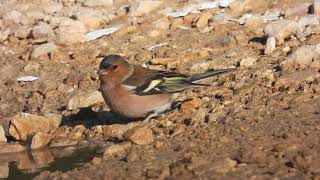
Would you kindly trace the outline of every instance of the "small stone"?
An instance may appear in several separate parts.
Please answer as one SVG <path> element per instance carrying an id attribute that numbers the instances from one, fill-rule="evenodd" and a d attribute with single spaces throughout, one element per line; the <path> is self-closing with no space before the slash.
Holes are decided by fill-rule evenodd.
<path id="1" fill-rule="evenodd" d="M 320 16 L 320 0 L 314 0 L 313 5 L 313 10 L 315 15 Z"/>
<path id="2" fill-rule="evenodd" d="M 7 138 L 6 138 L 4 129 L 2 125 L 0 125 L 0 143 L 6 143 L 7 142 Z"/>
<path id="3" fill-rule="evenodd" d="M 134 16 L 141 16 L 150 12 L 154 10 L 160 6 L 163 2 L 164 1 L 159 1 L 155 0 L 157 1 L 147 0 L 141 0 L 143 1 L 139 1 L 136 8 L 132 10 L 132 11 L 131 15 Z"/>
<path id="4" fill-rule="evenodd" d="M 152 37 L 156 37 L 160 35 L 160 32 L 156 30 L 152 30 L 148 32 L 148 36 Z"/>
<path id="5" fill-rule="evenodd" d="M 268 37 L 266 45 L 266 48 L 264 54 L 271 55 L 274 50 L 275 50 L 276 44 L 276 39 L 273 37 Z"/>
<path id="6" fill-rule="evenodd" d="M 76 14 L 77 19 L 81 21 L 88 29 L 93 29 L 97 28 L 104 22 L 103 15 L 98 12 L 99 11 L 94 11 L 90 9 L 90 10 L 85 9 L 80 11 Z"/>
<path id="7" fill-rule="evenodd" d="M 207 12 L 203 13 L 202 13 L 198 19 L 197 18 L 196 24 L 195 24 L 197 28 L 201 28 L 200 29 L 208 26 L 208 21 L 212 15 L 211 13 Z"/>
<path id="8" fill-rule="evenodd" d="M 87 29 L 84 24 L 80 21 L 70 20 L 66 20 L 59 24 L 61 25 L 56 29 L 56 42 L 59 44 L 64 45 L 78 43 L 84 42 L 85 40 L 84 36 L 87 31 Z"/>
<path id="9" fill-rule="evenodd" d="M 319 17 L 318 17 L 315 15 L 310 15 L 301 17 L 300 18 L 298 22 L 299 27 L 303 28 L 307 26 L 314 25 L 319 25 Z"/>
<path id="10" fill-rule="evenodd" d="M 289 37 L 292 34 L 298 31 L 298 23 L 292 20 L 279 20 L 277 21 L 273 21 L 268 24 L 265 28 L 264 31 L 268 36 L 275 37 L 279 42 L 279 44 L 283 44 L 285 38 Z"/>
<path id="11" fill-rule="evenodd" d="M 96 90 L 95 91 L 91 91 L 83 92 L 85 91 L 80 91 L 74 94 L 69 101 L 67 107 L 68 110 L 72 110 L 80 108 L 88 107 L 96 104 L 104 102 L 104 100 L 100 92 Z"/>
<path id="12" fill-rule="evenodd" d="M 11 32 L 10 29 L 6 29 L 4 30 L 0 30 L 0 42 L 2 42 L 6 40 L 7 40 L 7 39 L 9 36 Z"/>
<path id="13" fill-rule="evenodd" d="M 45 23 L 41 23 L 39 24 L 32 29 L 32 37 L 35 39 L 39 39 L 46 38 L 46 39 L 52 36 L 53 32 L 53 31 L 50 25 Z"/>
<path id="14" fill-rule="evenodd" d="M 165 30 L 169 29 L 170 25 L 170 21 L 169 21 L 168 17 L 164 17 L 159 19 L 153 23 L 155 27 L 155 28 L 163 30 Z"/>
<path id="15" fill-rule="evenodd" d="M 185 112 L 189 112 L 190 110 L 198 108 L 203 102 L 200 98 L 195 98 L 189 101 L 187 101 L 181 104 L 181 111 L 185 113 Z"/>
<path id="16" fill-rule="evenodd" d="M 47 44 L 42 44 L 38 46 L 33 47 L 33 49 L 31 55 L 32 58 L 38 58 L 40 56 L 45 55 L 54 51 L 58 48 L 57 47 L 54 43 L 45 43 Z"/>
<path id="17" fill-rule="evenodd" d="M 30 9 L 25 12 L 26 16 L 29 20 L 29 21 L 34 22 L 39 21 L 37 20 L 43 19 L 45 18 L 45 14 L 44 13 L 40 7 L 34 7 Z"/>
<path id="18" fill-rule="evenodd" d="M 60 125 L 61 119 L 59 120 L 52 118 L 52 119 L 47 117 L 34 115 L 26 113 L 19 113 L 18 115 L 14 116 L 11 122 L 9 129 L 9 134 L 18 140 L 26 141 L 28 135 L 31 135 L 37 132 L 40 132 L 47 133 L 53 130 L 54 130 Z"/>
<path id="19" fill-rule="evenodd" d="M 63 7 L 64 6 L 60 3 L 52 2 L 48 2 L 50 3 L 47 3 L 42 6 L 41 6 L 44 12 L 48 14 L 50 14 L 61 11 Z"/>
<path id="20" fill-rule="evenodd" d="M 254 65 L 254 63 L 259 59 L 256 57 L 249 57 L 242 59 L 240 62 L 240 66 L 245 67 L 250 67 Z"/>
<path id="21" fill-rule="evenodd" d="M 31 149 L 37 149 L 42 148 L 48 145 L 51 139 L 52 139 L 52 135 L 48 134 L 49 133 L 37 132 L 32 138 Z"/>
<path id="22" fill-rule="evenodd" d="M 305 3 L 301 4 L 295 5 L 293 7 L 289 7 L 285 12 L 285 17 L 291 17 L 293 18 L 303 16 L 307 14 L 309 10 L 309 8 L 311 4 L 309 3 Z"/>
<path id="23" fill-rule="evenodd" d="M 320 59 L 316 59 L 311 63 L 310 68 L 312 68 L 318 70 L 320 70 Z"/>
<path id="24" fill-rule="evenodd" d="M 212 170 L 218 173 L 220 173 L 224 174 L 229 172 L 233 170 L 233 169 L 237 164 L 237 162 L 229 158 L 226 158 L 226 159 L 219 161 L 215 162 L 210 166 L 210 170 Z"/>
<path id="25" fill-rule="evenodd" d="M 229 20 L 234 19 L 230 14 L 224 13 L 219 13 L 215 15 L 210 17 L 209 21 L 217 24 L 224 24 L 228 23 Z"/>
<path id="26" fill-rule="evenodd" d="M 20 152 L 26 150 L 26 147 L 16 142 L 12 143 L 1 143 L 0 146 L 0 154 L 3 153 L 7 153 Z"/>
<path id="27" fill-rule="evenodd" d="M 289 52 L 291 48 L 289 47 L 291 46 L 287 46 L 283 48 L 282 51 L 285 52 Z"/>
<path id="28" fill-rule="evenodd" d="M 31 29 L 26 27 L 22 27 L 18 28 L 14 30 L 13 31 L 13 35 L 18 38 L 22 39 L 26 39 L 30 34 L 31 33 Z"/>
<path id="29" fill-rule="evenodd" d="M 24 16 L 21 12 L 14 10 L 11 11 L 6 14 L 5 13 L 4 20 L 5 20 L 13 22 L 17 24 L 18 24 L 23 20 L 23 16 Z"/>
<path id="30" fill-rule="evenodd" d="M 125 137 L 134 143 L 140 145 L 146 145 L 152 143 L 154 141 L 153 132 L 150 128 L 143 126 L 137 126 L 127 131 L 124 135 Z"/>
<path id="31" fill-rule="evenodd" d="M 313 59 L 317 59 L 320 55 L 320 44 L 316 45 L 307 45 L 299 47 L 298 49 L 291 54 L 289 58 L 281 63 L 281 66 L 286 69 L 292 67 L 296 67 L 305 68 L 309 65 L 311 64 Z"/>
<path id="32" fill-rule="evenodd" d="M 131 148 L 132 144 L 129 142 L 124 142 L 126 143 L 112 145 L 110 146 L 106 146 L 105 149 L 103 156 L 103 159 L 106 160 L 110 159 L 110 157 L 115 155 L 123 153 L 127 151 Z"/>
<path id="33" fill-rule="evenodd" d="M 174 58 L 157 58 L 155 59 L 151 59 L 151 63 L 155 65 L 166 65 L 170 62 L 174 61 L 176 59 Z"/>
<path id="34" fill-rule="evenodd" d="M 76 126 L 72 129 L 72 130 L 70 135 L 68 136 L 72 139 L 78 140 L 82 138 L 84 131 L 85 133 L 86 127 L 83 125 L 78 125 Z"/>
<path id="35" fill-rule="evenodd" d="M 192 125 L 196 126 L 202 122 L 206 121 L 205 120 L 205 119 L 207 112 L 205 108 L 199 108 L 199 110 L 198 110 L 193 114 L 191 119 L 192 123 Z"/>
<path id="36" fill-rule="evenodd" d="M 115 0 L 84 0 L 83 2 L 85 6 L 91 7 L 95 7 L 102 6 L 111 7 L 113 5 L 113 1 Z"/>
<path id="37" fill-rule="evenodd" d="M 122 124 L 104 125 L 103 128 L 103 133 L 105 138 L 109 140 L 124 140 L 124 133 L 130 129 L 134 128 L 135 127 L 139 125 L 135 123 L 130 123 L 128 124 Z"/>

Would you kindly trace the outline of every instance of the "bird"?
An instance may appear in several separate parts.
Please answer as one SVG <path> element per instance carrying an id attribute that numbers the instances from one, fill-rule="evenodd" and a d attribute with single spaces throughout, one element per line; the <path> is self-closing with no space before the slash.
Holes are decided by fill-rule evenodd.
<path id="1" fill-rule="evenodd" d="M 111 112 L 115 113 L 123 117 L 134 119 L 145 118 L 147 120 L 171 109 L 174 103 L 182 91 L 189 88 L 209 86 L 211 85 L 198 83 L 198 81 L 204 79 L 236 70 L 235 68 L 215 70 L 210 70 L 204 73 L 192 75 L 188 75 L 176 72 L 153 70 L 136 65 L 130 64 L 124 57 L 117 55 L 108 55 L 103 58 L 99 66 L 98 72 L 100 83 L 99 91 L 101 92 L 104 99 Z"/>

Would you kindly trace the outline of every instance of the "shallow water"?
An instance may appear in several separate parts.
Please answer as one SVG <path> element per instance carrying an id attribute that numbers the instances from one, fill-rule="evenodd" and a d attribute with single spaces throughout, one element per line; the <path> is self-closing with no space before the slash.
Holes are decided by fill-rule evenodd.
<path id="1" fill-rule="evenodd" d="M 85 147 L 70 147 L 50 148 L 38 150 L 21 152 L 17 153 L 3 154 L 0 155 L 0 179 L 9 179 L 26 180 L 31 179 L 39 174 L 43 171 L 62 171 L 62 172 L 71 170 L 75 168 L 80 167 L 89 162 L 94 158 L 92 157 L 102 156 L 101 149 L 102 148 L 95 146 Z"/>

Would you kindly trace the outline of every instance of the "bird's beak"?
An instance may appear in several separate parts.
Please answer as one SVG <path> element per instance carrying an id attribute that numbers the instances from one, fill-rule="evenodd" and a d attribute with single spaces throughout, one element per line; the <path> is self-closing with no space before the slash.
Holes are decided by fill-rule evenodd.
<path id="1" fill-rule="evenodd" d="M 102 69 L 100 69 L 97 73 L 99 74 L 97 75 L 104 76 L 108 74 L 108 72 L 106 70 Z"/>

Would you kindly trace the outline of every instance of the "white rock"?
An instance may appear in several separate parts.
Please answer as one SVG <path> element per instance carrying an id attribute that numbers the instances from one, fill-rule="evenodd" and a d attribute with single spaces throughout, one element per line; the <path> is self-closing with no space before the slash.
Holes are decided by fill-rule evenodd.
<path id="1" fill-rule="evenodd" d="M 94 40 L 103 36 L 109 35 L 118 30 L 121 27 L 108 27 L 110 28 L 106 28 L 94 31 L 88 33 L 84 36 L 87 42 L 88 41 Z"/>
<path id="2" fill-rule="evenodd" d="M 215 8 L 219 6 L 219 2 L 217 1 L 205 1 L 207 2 L 202 2 L 198 4 L 195 4 L 189 5 L 185 7 L 174 12 L 167 12 L 163 13 L 167 16 L 176 17 L 183 17 L 193 12 L 204 10 L 211 9 Z"/>
<path id="3" fill-rule="evenodd" d="M 159 1 L 145 0 L 141 0 L 143 1 L 139 1 L 137 7 L 132 11 L 131 15 L 134 16 L 141 16 L 150 12 L 154 10 L 160 6 L 163 2 L 164 1 Z"/>
<path id="4" fill-rule="evenodd" d="M 113 4 L 113 0 L 85 0 L 83 1 L 85 6 L 91 7 L 104 6 L 112 6 Z"/>
<path id="5" fill-rule="evenodd" d="M 38 77 L 34 76 L 22 76 L 24 77 L 19 77 L 18 76 L 17 81 L 22 82 L 29 82 L 34 81 L 38 79 Z"/>
<path id="6" fill-rule="evenodd" d="M 30 35 L 31 31 L 31 29 L 25 26 L 22 26 L 13 30 L 13 35 L 18 38 L 25 39 Z"/>
<path id="7" fill-rule="evenodd" d="M 57 48 L 57 46 L 53 43 L 45 43 L 47 44 L 42 44 L 38 46 L 35 46 L 32 51 L 31 56 L 33 58 L 38 58 L 39 56 L 47 54 L 52 52 L 56 50 Z"/>
<path id="8" fill-rule="evenodd" d="M 225 24 L 229 21 L 234 19 L 230 14 L 224 13 L 219 13 L 215 15 L 210 18 L 210 21 L 212 21 L 219 24 Z"/>
<path id="9" fill-rule="evenodd" d="M 264 32 L 269 36 L 275 37 L 279 42 L 279 44 L 281 44 L 283 43 L 285 38 L 286 38 L 297 31 L 298 30 L 298 26 L 297 22 L 290 20 L 277 20 L 279 21 L 275 21 L 271 22 L 265 27 Z"/>
<path id="10" fill-rule="evenodd" d="M 314 0 L 313 4 L 314 14 L 318 16 L 320 16 L 320 0 Z"/>
<path id="11" fill-rule="evenodd" d="M 299 27 L 303 28 L 310 25 L 319 25 L 319 17 L 318 17 L 315 15 L 310 15 L 301 17 L 300 18 L 298 22 Z"/>
<path id="12" fill-rule="evenodd" d="M 245 67 L 250 67 L 254 65 L 254 63 L 259 59 L 255 57 L 248 57 L 243 59 L 240 61 L 240 66 Z"/>
<path id="13" fill-rule="evenodd" d="M 228 7 L 231 3 L 235 1 L 236 0 L 220 0 L 219 2 L 219 6 L 224 8 Z"/>
<path id="14" fill-rule="evenodd" d="M 100 92 L 99 91 L 95 91 L 83 92 L 80 91 L 73 95 L 73 96 L 69 101 L 67 107 L 68 110 L 72 110 L 80 108 L 89 107 L 89 106 L 103 102 L 104 102 L 104 100 Z"/>
<path id="15" fill-rule="evenodd" d="M 7 141 L 7 139 L 5 135 L 5 132 L 2 125 L 0 125 L 0 143 L 6 143 Z"/>
<path id="16" fill-rule="evenodd" d="M 274 50 L 276 46 L 276 39 L 273 37 L 268 37 L 266 45 L 266 48 L 264 53 L 268 55 L 270 55 Z"/>

